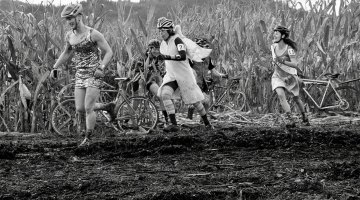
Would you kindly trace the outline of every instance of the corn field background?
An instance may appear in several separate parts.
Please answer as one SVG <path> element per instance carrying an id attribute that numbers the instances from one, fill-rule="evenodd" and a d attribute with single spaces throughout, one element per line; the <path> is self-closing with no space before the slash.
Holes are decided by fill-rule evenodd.
<path id="1" fill-rule="evenodd" d="M 241 77 L 240 88 L 246 93 L 248 102 L 246 110 L 261 113 L 265 112 L 264 108 L 272 94 L 270 81 L 272 69 L 270 62 L 270 46 L 274 27 L 281 24 L 290 28 L 291 33 L 290 37 L 298 43 L 299 51 L 300 67 L 308 78 L 316 78 L 327 72 L 341 72 L 341 80 L 357 78 L 359 74 L 360 5 L 354 1 L 319 0 L 317 4 L 313 4 L 309 0 L 310 10 L 294 9 L 297 4 L 291 2 L 287 5 L 269 0 L 235 1 L 226 0 L 210 1 L 203 5 L 194 5 L 187 8 L 181 0 L 168 11 L 166 17 L 173 19 L 176 24 L 180 24 L 183 32 L 188 38 L 205 37 L 213 40 L 213 52 L 211 56 L 219 69 L 233 77 Z M 65 23 L 60 17 L 60 9 L 56 9 L 50 5 L 44 7 L 46 12 L 40 13 L 23 12 L 24 8 L 13 4 L 11 10 L 0 10 L 0 74 L 1 78 L 0 87 L 0 131 L 41 132 L 51 132 L 50 113 L 56 102 L 56 95 L 62 86 L 70 82 L 72 77 L 72 66 L 70 60 L 64 67 L 59 79 L 53 80 L 49 78 L 49 73 L 55 61 L 59 56 L 64 44 L 64 35 L 68 29 Z M 108 73 L 123 76 L 130 74 L 131 63 L 145 53 L 147 40 L 160 37 L 156 29 L 156 21 L 155 14 L 160 8 L 155 6 L 152 1 L 146 2 L 148 7 L 146 20 L 136 16 L 126 9 L 130 3 L 120 1 L 116 3 L 112 10 L 105 9 L 97 0 L 90 1 L 90 7 L 85 10 L 84 19 L 85 24 L 95 28 L 104 34 L 114 52 L 113 60 L 108 67 Z M 117 19 L 108 21 L 107 15 L 116 13 Z M 339 13 L 335 12 L 335 4 L 339 4 Z M 359 84 L 353 85 L 359 90 Z"/>

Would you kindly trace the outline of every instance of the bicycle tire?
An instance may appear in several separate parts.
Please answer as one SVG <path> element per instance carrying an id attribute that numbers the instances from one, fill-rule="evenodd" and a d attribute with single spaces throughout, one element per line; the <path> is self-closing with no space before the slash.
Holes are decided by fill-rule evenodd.
<path id="1" fill-rule="evenodd" d="M 69 99 L 73 99 L 75 96 L 74 92 L 75 90 L 75 83 L 70 83 L 62 87 L 58 94 L 57 95 L 57 100 L 61 102 L 62 100 Z"/>
<path id="2" fill-rule="evenodd" d="M 60 102 L 54 109 L 51 116 L 51 122 L 52 126 L 56 133 L 62 136 L 75 136 L 73 135 L 77 133 L 77 125 L 76 114 L 75 99 L 67 99 L 65 100 Z"/>
<path id="3" fill-rule="evenodd" d="M 353 111 L 358 111 L 359 109 L 359 98 L 357 94 L 359 94 L 357 89 L 351 86 L 340 86 L 335 88 L 339 95 L 348 102 L 349 106 L 350 107 L 344 110 Z M 326 103 L 329 104 L 330 104 L 337 100 L 335 98 L 334 100 L 334 96 L 335 92 L 332 90 L 330 91 L 326 99 Z M 341 109 L 340 107 L 339 109 Z"/>
<path id="4" fill-rule="evenodd" d="M 238 91 L 236 91 L 229 94 L 228 98 L 229 98 L 227 103 L 229 107 L 233 109 L 233 110 L 242 111 L 245 107 L 246 101 L 246 97 L 245 93 Z"/>
<path id="5" fill-rule="evenodd" d="M 149 131 L 154 130 L 156 126 L 159 119 L 159 116 L 157 108 L 155 104 L 147 98 L 142 96 L 134 96 L 136 97 L 131 97 L 120 104 L 119 108 L 118 108 L 116 120 L 120 128 L 124 130 L 132 130 Z M 135 110 L 135 115 L 134 113 Z"/>
<path id="6" fill-rule="evenodd" d="M 56 133 L 62 136 L 67 136 L 65 137 L 74 136 L 79 136 L 80 134 L 77 129 L 77 125 L 78 123 L 76 119 L 76 114 L 75 99 L 65 99 L 58 104 L 54 109 L 51 116 L 51 124 Z M 116 124 L 114 125 L 110 120 L 110 115 L 106 111 L 100 110 L 95 110 L 96 116 L 96 122 L 95 131 L 98 135 L 102 135 L 107 132 L 109 132 L 108 127 L 112 130 L 119 131 L 119 130 Z"/>

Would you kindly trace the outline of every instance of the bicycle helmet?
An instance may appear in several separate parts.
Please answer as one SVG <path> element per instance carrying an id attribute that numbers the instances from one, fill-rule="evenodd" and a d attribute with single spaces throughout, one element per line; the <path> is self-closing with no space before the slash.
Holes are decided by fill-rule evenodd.
<path id="1" fill-rule="evenodd" d="M 279 32 L 283 35 L 285 35 L 285 38 L 289 37 L 290 31 L 288 30 L 289 29 L 283 26 L 277 26 L 274 30 L 274 31 L 278 31 Z"/>
<path id="2" fill-rule="evenodd" d="M 210 48 L 210 44 L 208 40 L 205 38 L 196 38 L 194 39 L 196 44 L 203 48 Z"/>
<path id="3" fill-rule="evenodd" d="M 61 11 L 61 16 L 62 18 L 71 17 L 75 17 L 80 14 L 82 14 L 83 8 L 81 4 L 72 4 L 65 6 L 62 12 Z"/>
<path id="4" fill-rule="evenodd" d="M 160 48 L 160 41 L 156 39 L 153 39 L 149 41 L 148 46 L 149 47 L 150 47 Z"/>
<path id="5" fill-rule="evenodd" d="M 174 28 L 174 24 L 173 21 L 164 17 L 162 17 L 158 19 L 157 26 L 158 29 L 172 29 Z"/>

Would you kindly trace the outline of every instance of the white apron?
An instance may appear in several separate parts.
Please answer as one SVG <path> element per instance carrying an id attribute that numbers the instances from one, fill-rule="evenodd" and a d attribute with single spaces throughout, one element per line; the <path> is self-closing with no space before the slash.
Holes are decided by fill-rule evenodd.
<path id="1" fill-rule="evenodd" d="M 165 60 L 166 73 L 163 79 L 163 82 L 158 91 L 158 96 L 161 96 L 161 92 L 164 85 L 169 82 L 176 81 L 178 85 L 178 89 L 174 93 L 173 99 L 180 95 L 185 104 L 193 104 L 203 100 L 204 96 L 201 90 L 197 84 L 193 71 L 189 64 L 188 59 L 183 61 Z M 163 40 L 160 46 L 160 53 L 166 55 L 179 55 L 178 51 L 174 41 L 178 37 L 177 33 L 176 35 L 169 37 L 168 43 Z"/>

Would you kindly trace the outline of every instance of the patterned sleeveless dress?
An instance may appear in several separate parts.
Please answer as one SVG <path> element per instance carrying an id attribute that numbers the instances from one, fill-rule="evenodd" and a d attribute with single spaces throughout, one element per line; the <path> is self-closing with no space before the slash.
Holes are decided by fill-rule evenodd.
<path id="1" fill-rule="evenodd" d="M 94 77 L 94 73 L 100 64 L 100 51 L 97 47 L 96 42 L 92 41 L 90 36 L 93 29 L 90 29 L 85 38 L 80 42 L 74 45 L 71 45 L 71 49 L 74 50 L 74 55 L 72 59 L 74 63 L 76 68 L 75 79 L 75 87 L 80 88 L 88 88 L 86 87 L 101 88 L 101 80 Z"/>

